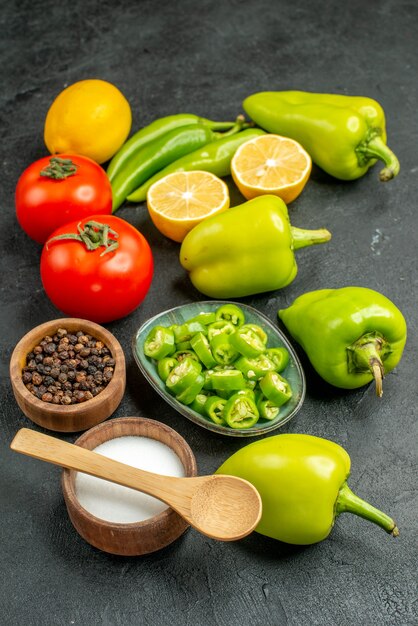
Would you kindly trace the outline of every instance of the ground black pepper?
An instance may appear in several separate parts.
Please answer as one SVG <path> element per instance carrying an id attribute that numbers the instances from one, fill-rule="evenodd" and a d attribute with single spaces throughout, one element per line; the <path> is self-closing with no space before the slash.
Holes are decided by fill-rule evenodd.
<path id="1" fill-rule="evenodd" d="M 107 346 L 102 342 L 91 336 L 80 331 L 74 334 L 69 332 L 64 328 L 59 328 L 53 336 L 45 336 L 26 357 L 26 364 L 22 371 L 22 380 L 28 390 L 35 396 L 45 402 L 64 405 L 76 404 L 87 401 L 99 394 L 112 379 L 114 372 L 115 362 Z"/>

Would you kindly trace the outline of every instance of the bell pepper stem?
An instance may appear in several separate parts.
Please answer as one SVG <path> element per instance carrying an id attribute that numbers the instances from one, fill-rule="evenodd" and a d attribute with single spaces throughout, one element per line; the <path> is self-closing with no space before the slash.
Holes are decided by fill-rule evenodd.
<path id="1" fill-rule="evenodd" d="M 395 177 L 400 172 L 400 165 L 396 156 L 384 142 L 379 135 L 375 135 L 363 144 L 359 146 L 356 150 L 361 160 L 366 161 L 372 158 L 376 158 L 381 160 L 385 163 L 385 167 L 380 172 L 379 177 L 382 182 L 388 181 Z"/>
<path id="2" fill-rule="evenodd" d="M 324 229 L 310 230 L 302 229 L 292 226 L 291 225 L 291 230 L 293 241 L 293 249 L 296 250 L 312 245 L 324 243 L 328 242 L 331 238 L 331 234 L 328 230 Z"/>
<path id="3" fill-rule="evenodd" d="M 376 393 L 378 397 L 382 397 L 383 393 L 382 383 L 384 375 L 384 368 L 382 358 L 390 352 L 390 347 L 383 337 L 375 332 L 365 334 L 361 337 L 348 348 L 349 370 L 353 372 L 369 371 L 372 373 L 376 386 Z"/>
<path id="4" fill-rule="evenodd" d="M 353 493 L 346 482 L 344 482 L 339 491 L 336 503 L 336 516 L 344 512 L 350 512 L 374 523 L 378 525 L 394 537 L 399 536 L 399 530 L 394 520 L 384 513 L 363 500 Z"/>

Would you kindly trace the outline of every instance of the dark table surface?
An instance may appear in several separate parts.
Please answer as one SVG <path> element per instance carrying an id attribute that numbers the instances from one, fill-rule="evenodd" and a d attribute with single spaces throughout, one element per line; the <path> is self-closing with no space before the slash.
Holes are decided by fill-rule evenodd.
<path id="1" fill-rule="evenodd" d="M 416 378 L 418 265 L 417 58 L 418 6 L 409 0 L 370 2 L 262 1 L 119 1 L 57 3 L 44 0 L 36 2 L 1 2 L 1 207 L 1 526 L 1 623 L 5 625 L 109 625 L 152 624 L 281 626 L 398 624 L 402 626 L 416 623 L 416 495 Z M 106 79 L 119 87 L 132 105 L 134 130 L 163 115 L 188 111 L 215 119 L 230 119 L 240 112 L 243 98 L 256 91 L 289 89 L 367 95 L 380 101 L 387 114 L 389 143 L 401 161 L 400 177 L 385 185 L 378 181 L 378 166 L 357 182 L 339 183 L 315 168 L 305 191 L 289 208 L 293 225 L 308 228 L 327 227 L 334 235 L 329 245 L 298 252 L 299 275 L 286 289 L 242 299 L 276 321 L 276 311 L 290 304 L 297 295 L 313 289 L 357 284 L 381 291 L 400 307 L 408 322 L 409 338 L 402 362 L 384 381 L 384 397 L 377 399 L 372 386 L 348 393 L 322 384 L 299 350 L 308 380 L 306 401 L 298 416 L 283 428 L 283 432 L 308 433 L 332 439 L 345 447 L 352 459 L 351 488 L 398 520 L 401 534 L 396 540 L 358 517 L 340 516 L 328 540 L 310 547 L 292 547 L 255 534 L 235 544 L 218 543 L 191 530 L 165 550 L 142 558 L 115 557 L 96 550 L 79 538 L 68 519 L 60 487 L 60 469 L 10 452 L 9 443 L 20 426 L 43 430 L 26 419 L 15 403 L 8 377 L 8 362 L 14 346 L 27 331 L 42 322 L 63 316 L 47 299 L 39 277 L 40 248 L 21 231 L 15 219 L 13 192 L 18 177 L 27 165 L 46 154 L 43 138 L 44 117 L 54 97 L 67 85 L 89 77 Z M 122 207 L 117 214 L 137 227 L 149 241 L 155 258 L 155 276 L 145 302 L 127 318 L 107 325 L 120 341 L 127 356 L 127 391 L 113 417 L 137 415 L 158 419 L 178 431 L 192 447 L 201 473 L 209 473 L 248 441 L 222 437 L 204 430 L 177 414 L 155 393 L 137 369 L 130 351 L 130 338 L 142 322 L 165 309 L 203 298 L 192 286 L 178 261 L 179 246 L 161 235 L 152 224 L 144 206 Z M 232 203 L 243 201 L 231 183 Z M 57 435 L 72 442 L 77 435 Z"/>

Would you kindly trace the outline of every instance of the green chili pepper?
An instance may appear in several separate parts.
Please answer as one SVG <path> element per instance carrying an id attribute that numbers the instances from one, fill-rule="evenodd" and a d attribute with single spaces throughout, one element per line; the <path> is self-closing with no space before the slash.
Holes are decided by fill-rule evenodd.
<path id="1" fill-rule="evenodd" d="M 199 362 L 189 357 L 187 357 L 171 370 L 166 380 L 166 385 L 169 391 L 176 395 L 180 394 L 192 385 L 198 377 L 201 372 L 201 366 Z M 204 380 L 202 380 L 202 388 L 203 384 Z"/>
<path id="2" fill-rule="evenodd" d="M 326 538 L 332 529 L 336 516 L 344 512 L 351 512 L 377 524 L 393 536 L 397 536 L 399 531 L 394 521 L 389 517 L 355 495 L 347 485 L 347 479 L 350 474 L 350 458 L 346 451 L 334 442 L 308 435 L 294 434 L 284 434 L 262 439 L 240 449 L 234 454 L 218 469 L 217 473 L 238 476 L 251 482 L 258 490 L 262 500 L 263 510 L 261 519 L 256 531 L 269 537 L 292 544 L 307 545 L 319 542 Z"/>
<path id="3" fill-rule="evenodd" d="M 290 307 L 279 311 L 279 316 L 294 339 L 302 346 L 314 368 L 323 379 L 336 387 L 352 389 L 366 385 L 375 379 L 377 396 L 382 396 L 382 377 L 393 370 L 400 361 L 406 341 L 407 329 L 405 320 L 400 310 L 385 296 L 371 289 L 351 286 L 338 289 L 326 289 L 307 293 L 297 298 Z"/>
<path id="4" fill-rule="evenodd" d="M 121 148 L 112 159 L 107 169 L 107 176 L 111 182 L 118 173 L 125 165 L 141 148 L 171 131 L 181 127 L 196 124 L 207 126 L 213 131 L 220 131 L 227 130 L 233 127 L 236 122 L 217 122 L 206 119 L 193 114 L 176 114 L 158 119 L 136 132 L 129 140 L 125 142 Z"/>
<path id="5" fill-rule="evenodd" d="M 244 100 L 243 107 L 249 116 L 263 129 L 292 138 L 300 143 L 311 156 L 313 161 L 329 174 L 343 180 L 352 180 L 363 176 L 378 158 L 386 164 L 380 174 L 380 180 L 388 181 L 399 173 L 400 166 L 397 158 L 386 144 L 385 116 L 382 107 L 374 100 L 369 98 L 330 94 L 307 93 L 299 91 L 282 92 L 264 92 L 253 94 Z"/>
<path id="6" fill-rule="evenodd" d="M 171 371 L 178 363 L 177 359 L 170 357 L 166 357 L 158 360 L 157 367 L 158 374 L 163 381 L 166 381 Z"/>
<path id="7" fill-rule="evenodd" d="M 204 380 L 203 375 L 199 373 L 193 381 L 182 391 L 176 395 L 176 399 L 183 404 L 188 405 L 192 403 L 203 388 Z"/>
<path id="8" fill-rule="evenodd" d="M 210 368 L 216 365 L 216 361 L 214 358 L 210 348 L 209 342 L 205 335 L 201 331 L 192 337 L 191 342 L 191 346 L 203 364 L 206 368 Z"/>
<path id="9" fill-rule="evenodd" d="M 226 404 L 226 400 L 218 396 L 209 396 L 205 404 L 204 409 L 205 414 L 216 424 L 221 425 L 225 424 L 225 421 L 223 417 L 223 411 Z"/>
<path id="10" fill-rule="evenodd" d="M 238 147 L 247 141 L 261 135 L 266 134 L 261 129 L 248 129 L 237 133 L 214 141 L 180 158 L 161 170 L 143 183 L 133 192 L 129 194 L 127 199 L 131 202 L 145 202 L 148 189 L 156 182 L 169 174 L 174 172 L 191 171 L 207 171 L 212 173 L 221 178 L 230 175 L 230 163 Z"/>
<path id="11" fill-rule="evenodd" d="M 180 251 L 180 262 L 187 271 L 194 286 L 205 295 L 216 298 L 239 297 L 256 294 L 285 287 L 293 281 L 297 273 L 297 268 L 293 251 L 317 243 L 324 243 L 331 238 L 330 232 L 324 229 L 311 231 L 290 226 L 286 204 L 279 198 L 271 195 L 263 195 L 215 216 L 205 219 L 188 233 L 182 243 Z"/>
<path id="12" fill-rule="evenodd" d="M 290 358 L 289 352 L 286 348 L 282 347 L 273 347 L 269 348 L 265 351 L 265 355 L 273 362 L 275 366 L 275 370 L 280 373 L 286 368 L 289 362 Z"/>
<path id="13" fill-rule="evenodd" d="M 217 391 L 234 391 L 243 390 L 245 387 L 245 381 L 242 372 L 236 369 L 225 369 L 223 370 L 213 370 L 209 376 L 211 383 L 211 388 Z"/>
<path id="14" fill-rule="evenodd" d="M 226 321 L 232 323 L 236 327 L 241 326 L 245 321 L 245 316 L 243 310 L 235 304 L 229 303 L 231 304 L 226 304 L 219 307 L 216 312 L 216 321 Z"/>
<path id="15" fill-rule="evenodd" d="M 243 356 L 237 359 L 234 364 L 244 375 L 244 376 L 250 380 L 256 381 L 262 378 L 267 373 L 275 370 L 275 365 L 273 361 L 264 354 L 262 354 L 255 358 L 248 358 Z"/>
<path id="16" fill-rule="evenodd" d="M 265 343 L 260 339 L 260 335 L 251 326 L 244 324 L 233 333 L 230 337 L 230 344 L 242 355 L 248 357 L 256 357 L 265 351 Z"/>
<path id="17" fill-rule="evenodd" d="M 170 355 L 174 353 L 176 349 L 175 344 L 174 334 L 171 330 L 161 326 L 156 326 L 149 333 L 144 343 L 144 354 L 149 357 L 157 360 Z"/>
<path id="18" fill-rule="evenodd" d="M 282 377 L 276 372 L 270 371 L 260 380 L 259 384 L 261 390 L 266 398 L 272 402 L 276 406 L 280 407 L 291 399 L 292 393 L 290 386 L 287 380 Z"/>
<path id="19" fill-rule="evenodd" d="M 249 428 L 255 425 L 259 418 L 259 413 L 254 400 L 250 396 L 237 393 L 230 397 L 226 403 L 223 412 L 223 417 L 229 427 L 236 429 L 240 428 L 244 429 Z"/>
<path id="20" fill-rule="evenodd" d="M 238 357 L 238 353 L 230 341 L 230 337 L 233 336 L 225 332 L 217 334 L 210 340 L 210 346 L 213 356 L 217 363 L 224 365 L 229 365 Z"/>
<path id="21" fill-rule="evenodd" d="M 273 402 L 262 395 L 258 399 L 256 404 L 261 418 L 269 420 L 272 420 L 276 418 L 280 411 L 280 407 Z"/>
<path id="22" fill-rule="evenodd" d="M 116 211 L 132 191 L 156 172 L 175 160 L 216 139 L 217 135 L 207 126 L 200 124 L 194 124 L 177 128 L 147 144 L 142 148 L 130 159 L 125 164 L 113 179 L 111 183 L 113 199 L 112 212 Z"/>

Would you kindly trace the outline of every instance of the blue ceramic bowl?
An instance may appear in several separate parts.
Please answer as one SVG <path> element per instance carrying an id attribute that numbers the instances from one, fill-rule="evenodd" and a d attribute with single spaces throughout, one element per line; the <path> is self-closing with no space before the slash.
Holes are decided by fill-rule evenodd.
<path id="1" fill-rule="evenodd" d="M 132 342 L 132 348 L 135 360 L 139 368 L 145 377 L 159 394 L 176 410 L 196 424 L 216 433 L 236 437 L 250 437 L 259 436 L 279 428 L 295 416 L 300 409 L 304 400 L 306 387 L 304 373 L 299 360 L 294 350 L 280 330 L 272 324 L 267 317 L 253 308 L 240 303 L 235 303 L 243 310 L 247 323 L 253 323 L 262 327 L 268 336 L 268 347 L 284 346 L 289 351 L 290 357 L 289 364 L 281 374 L 289 381 L 293 394 L 291 400 L 281 407 L 280 412 L 274 420 L 266 420 L 260 419 L 253 427 L 246 429 L 233 429 L 229 427 L 216 424 L 209 419 L 192 410 L 189 406 L 179 403 L 166 389 L 165 384 L 160 378 L 157 371 L 156 362 L 144 355 L 144 343 L 151 329 L 158 325 L 167 327 L 176 324 L 181 324 L 202 312 L 211 312 L 229 302 L 224 301 L 206 301 L 187 304 L 165 311 L 153 317 L 143 324 L 134 335 Z"/>

